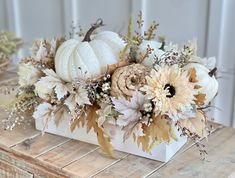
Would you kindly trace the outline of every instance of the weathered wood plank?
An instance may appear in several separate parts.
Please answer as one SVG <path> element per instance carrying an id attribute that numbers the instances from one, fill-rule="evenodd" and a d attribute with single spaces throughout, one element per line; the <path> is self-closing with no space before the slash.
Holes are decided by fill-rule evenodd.
<path id="1" fill-rule="evenodd" d="M 58 169 L 56 168 L 47 164 L 45 164 L 34 158 L 23 154 L 21 154 L 18 152 L 16 152 L 10 148 L 5 147 L 0 147 L 0 160 L 6 161 L 15 166 L 26 171 L 34 174 L 40 177 L 47 178 L 70 178 L 72 175 L 63 171 L 64 170 Z"/>
<path id="2" fill-rule="evenodd" d="M 208 153 L 207 161 L 200 160 L 198 148 L 194 146 L 175 158 L 174 159 L 151 175 L 150 177 L 155 178 L 161 178 L 166 177 L 173 178 L 201 177 L 212 178 L 216 177 L 223 178 L 228 177 L 233 174 L 234 174 L 235 170 L 235 129 L 231 128 L 222 128 L 210 136 L 208 142 L 204 141 L 206 145 L 206 149 Z"/>
<path id="3" fill-rule="evenodd" d="M 40 160 L 48 163 L 59 168 L 62 168 L 71 163 L 77 160 L 93 151 L 95 151 L 98 147 L 98 146 L 74 140 L 70 140 L 70 141 L 53 149 L 42 155 L 37 158 L 38 159 Z"/>
<path id="4" fill-rule="evenodd" d="M 1 84 L 4 83 L 6 82 L 4 81 L 13 80 L 17 78 L 17 73 L 15 72 L 8 71 L 3 74 L 0 74 L 0 82 L 0 86 L 3 86 Z"/>
<path id="5" fill-rule="evenodd" d="M 152 160 L 132 155 L 128 155 L 128 156 L 119 162 L 110 167 L 102 172 L 94 176 L 96 178 L 111 178 L 130 177 L 128 178 L 137 177 L 141 177 L 147 173 L 145 172 L 148 172 L 161 165 L 162 164 L 164 164 L 161 162 Z"/>
<path id="6" fill-rule="evenodd" d="M 70 140 L 71 139 L 46 133 L 42 135 L 39 135 L 31 139 L 26 140 L 23 142 L 14 146 L 14 147 L 11 148 L 16 151 L 27 155 L 35 158 L 35 157 L 39 156 L 44 153 L 53 149 L 54 148 L 63 144 Z"/>
<path id="7" fill-rule="evenodd" d="M 166 163 L 164 163 L 147 159 L 132 155 L 130 155 L 128 156 L 116 164 L 115 164 L 107 169 L 93 177 L 114 177 L 112 178 L 119 177 L 141 177 L 154 170 L 156 170 L 158 169 Z M 189 141 L 178 151 L 178 153 L 174 156 L 177 156 L 181 154 L 191 148 L 194 144 L 193 142 Z M 222 125 L 214 123 L 211 123 L 213 127 L 213 131 L 222 127 L 224 127 Z"/>
<path id="8" fill-rule="evenodd" d="M 100 149 L 99 149 L 76 161 L 63 168 L 63 170 L 73 174 L 76 176 L 83 177 L 90 177 L 95 174 L 104 169 L 108 166 L 110 166 L 115 163 L 119 161 L 124 158 L 127 154 L 125 153 L 114 151 L 114 156 L 113 158 L 106 156 L 102 153 L 101 153 Z"/>
<path id="9" fill-rule="evenodd" d="M 33 174 L 31 174 L 26 171 L 20 169 L 12 165 L 11 165 L 8 163 L 0 160 L 0 177 L 3 178 L 33 178 Z"/>
<path id="10" fill-rule="evenodd" d="M 40 134 L 40 131 L 37 131 L 35 128 L 34 124 L 32 122 L 32 124 L 24 126 L 16 126 L 12 131 L 8 130 L 4 131 L 0 131 L 0 145 L 7 146 L 5 147 L 10 147 L 22 142 L 23 141 L 29 138 L 31 138 L 35 136 Z"/>

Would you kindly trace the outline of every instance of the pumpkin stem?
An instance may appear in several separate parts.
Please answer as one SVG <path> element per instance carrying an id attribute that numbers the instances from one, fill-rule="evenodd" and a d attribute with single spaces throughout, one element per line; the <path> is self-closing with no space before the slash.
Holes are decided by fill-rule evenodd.
<path id="1" fill-rule="evenodd" d="M 94 30 L 102 26 L 104 26 L 103 21 L 100 17 L 99 19 L 97 19 L 96 23 L 92 24 L 91 28 L 89 29 L 85 35 L 84 40 L 83 38 L 82 42 L 88 41 L 87 42 L 91 41 L 91 37 L 90 39 L 91 34 L 95 31 Z"/>
<path id="2" fill-rule="evenodd" d="M 164 51 L 164 48 L 166 44 L 165 38 L 166 37 L 162 36 L 160 37 L 159 38 L 160 43 L 161 41 L 161 45 L 159 49 Z"/>
<path id="3" fill-rule="evenodd" d="M 215 73 L 217 70 L 216 66 L 215 68 L 212 69 L 208 74 L 211 78 Z"/>

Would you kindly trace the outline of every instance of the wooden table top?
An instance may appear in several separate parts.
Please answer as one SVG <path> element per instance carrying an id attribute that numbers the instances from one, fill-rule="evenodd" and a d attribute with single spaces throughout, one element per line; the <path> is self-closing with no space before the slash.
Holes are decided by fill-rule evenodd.
<path id="1" fill-rule="evenodd" d="M 0 177 L 4 177 L 1 174 L 1 169 L 6 169 L 12 175 L 20 169 L 25 171 L 22 177 L 33 177 L 28 173 L 33 173 L 35 177 L 77 177 L 112 178 L 128 177 L 132 178 L 139 177 L 164 178 L 187 178 L 191 177 L 204 178 L 231 178 L 235 177 L 235 129 L 217 124 L 214 124 L 215 129 L 208 139 L 204 140 L 208 154 L 207 161 L 201 161 L 198 149 L 194 144 L 190 143 L 185 144 L 181 150 L 167 163 L 163 163 L 121 152 L 115 151 L 114 158 L 108 157 L 102 154 L 98 146 L 50 134 L 41 135 L 41 132 L 36 130 L 33 122 L 25 127 L 18 126 L 12 131 L 0 131 Z M 0 80 L 5 80 L 10 81 L 15 74 L 9 73 L 7 77 L 0 76 Z M 8 114 L 1 110 L 0 115 L 0 120 L 6 117 Z M 8 168 L 8 163 L 16 167 Z M 0 104 L 4 101 L 0 99 Z"/>

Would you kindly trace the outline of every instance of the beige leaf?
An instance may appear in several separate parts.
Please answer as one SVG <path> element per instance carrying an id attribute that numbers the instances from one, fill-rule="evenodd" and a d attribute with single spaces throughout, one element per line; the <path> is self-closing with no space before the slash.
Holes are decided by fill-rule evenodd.
<path id="1" fill-rule="evenodd" d="M 57 127 L 58 127 L 58 126 L 63 119 L 69 119 L 70 117 L 69 113 L 68 112 L 67 107 L 63 106 L 58 106 L 58 107 L 55 111 L 55 123 Z"/>
<path id="2" fill-rule="evenodd" d="M 197 105 L 201 106 L 204 105 L 206 97 L 206 94 L 198 93 L 200 94 L 194 95 L 196 99 L 195 101 Z"/>
<path id="3" fill-rule="evenodd" d="M 183 119 L 179 120 L 180 126 L 183 127 L 187 128 L 188 129 L 192 132 L 194 132 L 200 136 L 201 137 L 205 137 L 206 135 L 206 129 L 205 131 L 206 125 L 206 117 L 202 111 L 197 111 L 197 114 L 195 118 Z"/>

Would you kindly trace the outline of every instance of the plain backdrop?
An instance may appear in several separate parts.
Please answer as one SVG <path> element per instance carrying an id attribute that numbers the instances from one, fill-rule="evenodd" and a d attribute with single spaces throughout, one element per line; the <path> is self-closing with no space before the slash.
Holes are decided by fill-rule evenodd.
<path id="1" fill-rule="evenodd" d="M 198 43 L 198 55 L 204 57 L 215 56 L 217 59 L 218 75 L 220 84 L 219 93 L 214 103 L 214 108 L 210 115 L 217 121 L 226 125 L 235 126 L 234 100 L 235 64 L 235 0 L 0 0 L 0 30 L 6 29 L 14 31 L 20 36 L 23 37 L 26 43 L 24 48 L 18 56 L 19 58 L 28 54 L 28 49 L 32 43 L 33 39 L 44 37 L 49 38 L 64 34 L 69 34 L 72 24 L 77 25 L 81 25 L 85 31 L 95 20 L 101 17 L 106 25 L 104 29 L 125 33 L 127 29 L 128 22 L 128 18 L 131 14 L 135 18 L 140 10 L 142 11 L 144 19 L 144 28 L 148 27 L 152 20 L 156 20 L 160 25 L 156 35 L 164 35 L 168 41 L 176 42 L 183 45 L 189 40 L 196 38 Z"/>

